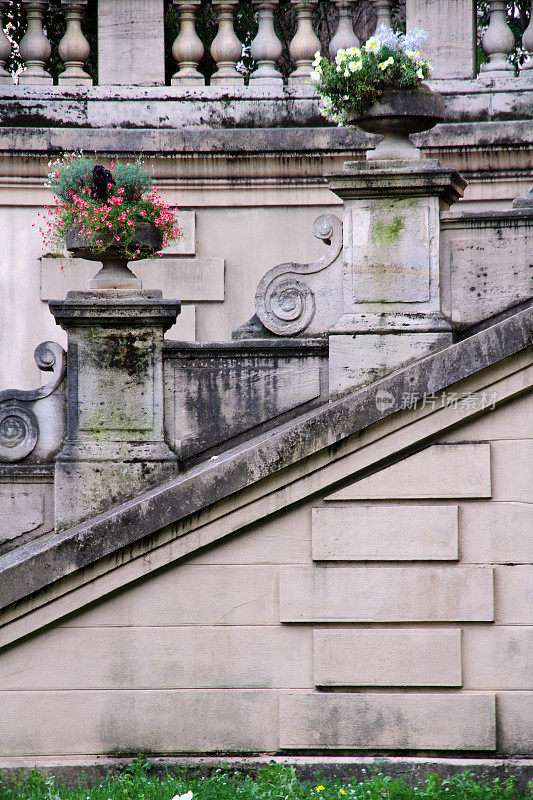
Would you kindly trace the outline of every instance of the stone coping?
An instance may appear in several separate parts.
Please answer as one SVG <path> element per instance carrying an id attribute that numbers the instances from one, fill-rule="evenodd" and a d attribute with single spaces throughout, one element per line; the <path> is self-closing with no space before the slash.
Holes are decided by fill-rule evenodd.
<path id="1" fill-rule="evenodd" d="M 525 349 L 533 340 L 533 309 L 529 308 L 475 335 L 425 358 L 379 381 L 319 407 L 231 450 L 214 460 L 210 459 L 148 492 L 71 529 L 62 532 L 45 542 L 36 541 L 0 557 L 0 608 L 4 608 L 48 586 L 74 570 L 82 569 L 149 536 L 253 485 L 289 466 L 303 462 L 320 451 L 331 447 L 400 410 L 397 400 L 387 409 L 377 409 L 376 392 L 382 390 L 399 399 L 406 391 L 415 399 L 438 392 Z"/>
<path id="2" fill-rule="evenodd" d="M 29 127 L 0 126 L 0 154 L 15 158 L 23 157 L 29 154 L 41 155 L 47 158 L 65 150 L 82 149 L 87 153 L 138 153 L 166 157 L 170 154 L 206 153 L 211 157 L 238 154 L 245 156 L 267 153 L 281 153 L 297 157 L 303 153 L 311 155 L 337 153 L 348 154 L 374 147 L 379 138 L 354 128 L 336 127 L 265 127 L 260 130 L 252 127 L 241 127 L 224 129 L 183 127 L 173 130 L 146 127 L 117 129 L 113 128 L 92 129 L 86 126 L 75 128 L 36 125 Z M 457 123 L 442 123 L 429 132 L 414 135 L 413 140 L 419 147 L 437 151 L 443 148 L 507 149 L 528 148 L 533 144 L 533 125 L 528 120 L 504 120 L 495 122 Z"/>
<path id="3" fill-rule="evenodd" d="M 299 99 L 316 99 L 318 95 L 316 89 L 310 84 L 257 84 L 253 81 L 246 85 L 190 85 L 117 85 L 110 84 L 94 85 L 4 84 L 0 85 L 0 97 L 81 98 L 100 98 L 109 100 L 132 99 L 138 98 L 151 99 L 169 98 L 176 99 L 189 98 L 206 98 L 210 100 L 255 98 L 280 99 L 294 98 Z M 429 80 L 425 82 L 432 90 L 445 94 L 486 94 L 519 93 L 533 89 L 533 80 L 527 73 L 520 76 L 504 76 L 496 78 L 440 79 Z"/>
<path id="4" fill-rule="evenodd" d="M 312 780 L 317 776 L 350 780 L 362 780 L 376 773 L 403 779 L 411 786 L 417 786 L 431 774 L 437 774 L 442 778 L 447 778 L 467 770 L 473 774 L 476 780 L 485 779 L 490 781 L 498 778 L 502 781 L 511 776 L 516 778 L 516 790 L 526 792 L 529 781 L 533 779 L 533 759 L 523 758 L 422 757 L 396 756 L 351 756 L 339 757 L 329 753 L 324 755 L 286 756 L 263 755 L 241 756 L 196 756 L 152 757 L 147 759 L 152 767 L 151 774 L 156 775 L 169 770 L 185 768 L 196 774 L 209 775 L 218 769 L 223 768 L 254 776 L 259 769 L 273 763 L 294 767 L 299 779 Z M 99 783 L 109 774 L 119 773 L 132 762 L 131 758 L 69 756 L 59 757 L 42 756 L 37 758 L 8 757 L 0 759 L 0 771 L 15 781 L 26 770 L 37 766 L 45 776 L 52 776 L 69 785 L 74 785 L 83 778 L 90 787 Z"/>
<path id="5" fill-rule="evenodd" d="M 214 355 L 247 356 L 254 353 L 283 355 L 285 353 L 291 355 L 295 353 L 327 355 L 328 351 L 328 342 L 326 338 L 310 339 L 312 338 L 290 338 L 236 339 L 228 341 L 202 342 L 189 342 L 165 341 L 163 345 L 165 358 L 198 357 L 205 355 Z"/>
<path id="6" fill-rule="evenodd" d="M 179 129 L 190 127 L 197 129 L 265 128 L 308 127 L 329 126 L 320 113 L 318 96 L 312 87 L 202 87 L 161 86 L 157 87 L 107 86 L 84 87 L 42 86 L 18 86 L 0 85 L 0 101 L 3 125 L 19 129 L 28 126 L 106 129 Z M 443 82 L 435 87 L 442 91 L 446 105 L 445 118 L 448 123 L 518 120 L 530 120 L 533 116 L 533 92 L 526 81 L 517 79 L 515 84 L 486 85 L 483 81 Z"/>

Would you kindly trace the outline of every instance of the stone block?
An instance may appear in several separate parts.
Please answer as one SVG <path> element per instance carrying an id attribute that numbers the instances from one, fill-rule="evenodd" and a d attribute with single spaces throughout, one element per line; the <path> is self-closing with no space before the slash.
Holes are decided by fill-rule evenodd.
<path id="1" fill-rule="evenodd" d="M 75 755 L 124 754 L 156 752 L 162 753 L 230 751 L 277 751 L 277 696 L 275 691 L 261 690 L 163 690 L 159 691 L 85 691 L 0 692 L 0 756 L 71 754 Z"/>
<path id="2" fill-rule="evenodd" d="M 186 255 L 195 255 L 196 251 L 196 213 L 193 211 L 182 211 L 178 209 L 176 212 L 176 217 L 178 226 L 182 232 L 182 236 L 174 242 L 169 244 L 162 252 L 165 256 Z"/>
<path id="3" fill-rule="evenodd" d="M 272 422 L 283 414 L 320 398 L 325 383 L 325 352 L 295 347 L 278 347 L 268 340 L 260 349 L 255 341 L 251 346 L 244 340 L 238 342 L 203 344 L 196 348 L 167 350 L 165 357 L 166 430 L 168 440 L 175 443 L 176 451 L 184 459 L 224 443 L 245 433 L 250 437 L 253 429 L 267 422 Z"/>
<path id="4" fill-rule="evenodd" d="M 183 302 L 208 301 L 224 301 L 224 260 L 217 258 L 157 258 L 151 259 L 143 259 L 131 265 L 134 272 L 141 280 L 145 290 L 161 289 L 165 297 L 176 298 Z M 46 300 L 65 297 L 68 291 L 81 291 L 88 288 L 89 280 L 98 272 L 98 264 L 81 259 L 59 258 L 41 258 L 41 299 Z"/>
<path id="5" fill-rule="evenodd" d="M 493 604 L 492 567 L 414 567 L 283 567 L 280 572 L 280 618 L 282 622 L 406 622 L 493 621 Z"/>
<path id="6" fill-rule="evenodd" d="M 164 45 L 164 7 L 163 0 L 98 0 L 98 85 L 104 84 L 134 86 L 165 85 Z"/>
<path id="7" fill-rule="evenodd" d="M 463 633 L 463 686 L 467 689 L 492 689 L 533 690 L 533 627 L 521 626 L 492 626 L 479 628 L 464 628 Z"/>
<path id="8" fill-rule="evenodd" d="M 422 358 L 437 350 L 453 344 L 451 335 L 446 333 L 426 333 L 386 332 L 388 333 L 342 334 L 329 335 L 330 356 L 329 367 L 330 394 L 334 396 L 342 394 L 350 390 L 377 380 L 408 363 Z"/>
<path id="9" fill-rule="evenodd" d="M 476 22 L 472 0 L 439 0 L 437 14 L 434 0 L 406 0 L 407 30 L 420 29 L 427 31 L 429 35 L 428 41 L 423 50 L 423 57 L 431 59 L 433 70 L 431 77 L 435 79 L 467 79 L 476 77 Z"/>
<path id="10" fill-rule="evenodd" d="M 237 626 L 191 627 L 58 627 L 25 641 L 1 654 L 0 690 L 64 690 L 135 689 L 286 688 L 312 688 L 312 633 L 309 628 L 280 626 Z"/>
<path id="11" fill-rule="evenodd" d="M 533 565 L 522 565 L 520 566 L 499 566 L 495 567 L 494 584 L 495 606 L 495 621 L 499 624 L 511 625 L 516 624 L 524 624 L 529 625 L 533 624 Z"/>
<path id="12" fill-rule="evenodd" d="M 45 498 L 43 488 L 26 486 L 22 488 L 0 488 L 0 542 L 14 539 L 23 534 L 28 533 L 42 526 L 45 521 Z"/>
<path id="13" fill-rule="evenodd" d="M 401 628 L 403 629 L 357 630 L 315 630 L 313 634 L 314 682 L 316 686 L 448 686 L 461 686 L 461 633 L 459 629 L 435 630 Z"/>
<path id="14" fill-rule="evenodd" d="M 501 502 L 475 502 L 463 504 L 460 509 L 460 540 L 461 562 L 466 563 L 533 563 L 533 518 L 530 505 L 525 503 Z"/>
<path id="15" fill-rule="evenodd" d="M 182 305 L 181 310 L 176 322 L 165 334 L 165 339 L 172 341 L 196 341 L 196 306 L 192 305 Z"/>
<path id="16" fill-rule="evenodd" d="M 88 609 L 65 623 L 69 626 L 108 626 L 211 625 L 270 625 L 279 623 L 277 580 L 277 568 L 265 566 L 191 566 L 181 564 L 152 576 L 131 586 L 125 591 L 105 600 L 94 609 Z"/>
<path id="17" fill-rule="evenodd" d="M 311 559 L 311 511 L 304 506 L 286 511 L 281 515 L 265 519 L 248 528 L 244 532 L 223 541 L 192 556 L 188 563 L 197 565 L 204 564 L 308 564 Z"/>
<path id="18" fill-rule="evenodd" d="M 494 395 L 489 388 L 485 395 L 486 406 L 488 410 L 468 424 L 446 433 L 440 440 L 441 442 L 452 443 L 468 441 L 486 441 L 502 439 L 522 439 L 533 438 L 533 404 L 529 395 L 521 396 L 493 410 L 492 405 Z"/>
<path id="19" fill-rule="evenodd" d="M 383 505 L 369 506 L 356 504 L 348 506 L 315 508 L 312 513 L 313 559 L 318 560 L 346 560 L 350 561 L 385 560 L 454 560 L 458 558 L 457 506 L 399 505 Z"/>
<path id="20" fill-rule="evenodd" d="M 533 756 L 533 692 L 518 692 L 498 692 L 497 697 L 498 721 L 498 740 L 499 748 L 503 754 L 515 756 Z"/>
<path id="21" fill-rule="evenodd" d="M 478 498 L 491 496 L 491 445 L 483 443 L 477 444 L 434 445 L 354 483 L 327 497 L 326 501 L 370 499 L 449 498 Z"/>
<path id="22" fill-rule="evenodd" d="M 330 693 L 280 692 L 280 747 L 290 749 L 354 749 L 495 750 L 496 744 L 494 696 L 486 694 L 412 693 L 406 694 Z"/>
<path id="23" fill-rule="evenodd" d="M 530 503 L 532 499 L 533 475 L 533 439 L 517 439 L 505 441 L 496 441 L 491 444 L 493 488 L 493 500 L 498 501 L 514 501 L 526 503 Z"/>
<path id="24" fill-rule="evenodd" d="M 529 298 L 533 290 L 533 280 L 530 267 L 533 256 L 533 218 L 518 218 L 510 212 L 495 212 L 491 215 L 478 213 L 470 215 L 466 212 L 461 216 L 451 212 L 443 218 L 441 253 L 443 266 L 450 271 L 451 291 L 451 315 L 454 322 L 465 327 L 481 321 Z"/>

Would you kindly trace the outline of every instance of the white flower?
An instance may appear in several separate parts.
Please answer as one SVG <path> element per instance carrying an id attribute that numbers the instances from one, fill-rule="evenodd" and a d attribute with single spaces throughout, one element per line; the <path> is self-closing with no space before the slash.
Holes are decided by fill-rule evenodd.
<path id="1" fill-rule="evenodd" d="M 193 794 L 192 790 L 189 790 L 188 792 L 182 795 L 177 795 L 172 798 L 172 800 L 192 800 L 193 796 Z"/>
<path id="2" fill-rule="evenodd" d="M 356 58 L 360 58 L 361 54 L 361 50 L 360 49 L 356 47 L 351 47 L 353 48 L 350 48 L 346 51 L 349 56 L 355 56 Z"/>
<path id="3" fill-rule="evenodd" d="M 380 40 L 374 37 L 368 39 L 365 45 L 365 51 L 368 53 L 372 53 L 377 54 L 381 48 L 381 44 Z"/>
<path id="4" fill-rule="evenodd" d="M 417 61 L 420 55 L 419 51 L 407 50 L 406 52 L 406 56 L 412 61 Z"/>
<path id="5" fill-rule="evenodd" d="M 385 71 L 388 67 L 390 65 L 394 64 L 394 59 L 390 56 L 386 61 L 382 62 L 379 64 L 379 68 L 383 71 Z"/>
<path id="6" fill-rule="evenodd" d="M 335 57 L 335 62 L 337 65 L 341 65 L 342 63 L 346 58 L 347 54 L 346 55 L 346 50 L 342 49 L 339 49 Z"/>
<path id="7" fill-rule="evenodd" d="M 315 52 L 315 56 L 313 61 L 312 64 L 313 67 L 316 67 L 320 65 L 321 59 L 320 53 L 318 50 L 316 54 Z"/>
<path id="8" fill-rule="evenodd" d="M 362 61 L 358 61 L 354 62 L 351 62 L 347 65 L 351 73 L 354 73 L 361 70 L 362 68 Z"/>
<path id="9" fill-rule="evenodd" d="M 339 64 L 336 68 L 337 73 L 340 73 L 342 70 L 342 68 Z"/>
<path id="10" fill-rule="evenodd" d="M 344 77 L 349 77 L 350 75 L 350 71 L 347 69 L 345 69 L 344 73 Z"/>
<path id="11" fill-rule="evenodd" d="M 321 78 L 321 73 L 317 70 L 312 70 L 310 74 L 310 81 L 313 83 L 319 83 Z"/>
<path id="12" fill-rule="evenodd" d="M 419 68 L 416 73 L 416 75 L 419 79 L 423 79 L 424 77 L 423 69 Z"/>

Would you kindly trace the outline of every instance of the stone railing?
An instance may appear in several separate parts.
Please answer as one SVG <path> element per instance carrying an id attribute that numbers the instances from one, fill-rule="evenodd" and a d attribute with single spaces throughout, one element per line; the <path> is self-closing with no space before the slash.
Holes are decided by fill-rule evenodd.
<path id="1" fill-rule="evenodd" d="M 173 0 L 173 15 L 179 22 L 178 34 L 173 41 L 165 41 L 167 35 L 164 0 L 98 0 L 98 83 L 102 85 L 152 85 L 205 86 L 206 80 L 200 65 L 209 50 L 215 67 L 208 80 L 211 86 L 267 85 L 281 86 L 285 79 L 278 65 L 284 46 L 278 34 L 280 14 L 287 13 L 287 3 L 281 4 L 276 0 L 267 0 L 246 4 L 256 12 L 257 32 L 251 43 L 241 42 L 235 33 L 235 22 L 239 9 L 239 0 L 212 0 L 211 8 L 218 29 L 210 45 L 198 36 L 198 16 L 201 10 L 201 0 Z M 433 58 L 435 79 L 474 79 L 477 73 L 476 0 L 406 0 L 406 29 L 423 28 L 430 33 L 426 56 Z M 320 40 L 312 26 L 320 3 L 316 0 L 290 0 L 294 32 L 288 44 L 288 55 L 292 61 L 292 72 L 285 76 L 290 85 L 308 83 L 314 53 L 321 48 L 333 54 L 340 48 L 359 44 L 353 25 L 354 14 L 364 5 L 378 25 L 391 26 L 392 0 L 333 0 L 336 30 Z M 44 25 L 47 0 L 22 0 L 28 28 L 19 45 L 22 68 L 15 78 L 5 69 L 13 44 L 0 27 L 0 83 L 50 84 L 54 82 L 48 66 L 52 50 Z M 87 0 L 61 0 L 67 28 L 57 48 L 64 67 L 56 79 L 59 85 L 89 86 L 94 82 L 85 67 L 92 50 L 81 28 L 87 9 Z M 515 78 L 517 73 L 509 58 L 517 46 L 506 17 L 506 0 L 490 0 L 490 22 L 482 38 L 482 46 L 488 59 L 481 67 L 480 79 Z M 522 38 L 522 49 L 527 55 L 520 72 L 522 77 L 533 77 L 533 14 Z M 165 69 L 166 48 L 170 47 L 176 70 Z M 254 61 L 251 71 L 241 69 L 244 52 Z M 6 16 L 10 3 L 0 0 L 0 20 Z"/>

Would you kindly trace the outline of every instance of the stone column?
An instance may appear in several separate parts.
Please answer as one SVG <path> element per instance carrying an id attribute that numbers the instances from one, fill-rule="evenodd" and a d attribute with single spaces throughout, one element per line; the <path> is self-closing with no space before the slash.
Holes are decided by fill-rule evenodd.
<path id="1" fill-rule="evenodd" d="M 359 47 L 359 41 L 353 29 L 352 16 L 352 3 L 345 0 L 336 0 L 335 3 L 339 13 L 339 21 L 337 29 L 331 40 L 329 47 L 329 53 L 334 59 L 339 49 L 347 49 L 353 47 Z"/>
<path id="2" fill-rule="evenodd" d="M 515 74 L 514 66 L 507 61 L 515 45 L 514 36 L 507 22 L 506 13 L 507 5 L 506 0 L 490 0 L 490 18 L 489 25 L 482 39 L 482 47 L 489 60 L 481 66 L 480 74 L 491 78 L 500 76 L 509 77 Z"/>
<path id="3" fill-rule="evenodd" d="M 180 0 L 173 0 L 173 5 L 177 6 L 180 16 L 180 30 L 172 46 L 172 53 L 179 66 L 178 70 L 172 77 L 171 81 L 172 85 L 205 85 L 205 78 L 198 70 L 198 65 L 204 54 L 204 46 L 196 32 L 195 25 L 196 17 L 200 4 L 200 0 L 194 0 L 187 2 Z"/>
<path id="4" fill-rule="evenodd" d="M 44 32 L 43 25 L 43 18 L 47 3 L 43 1 L 23 0 L 23 6 L 26 12 L 27 28 L 19 46 L 20 54 L 24 61 L 25 68 L 19 77 L 19 84 L 53 84 L 53 79 L 49 72 L 44 68 L 51 55 L 51 46 Z"/>
<path id="5" fill-rule="evenodd" d="M 432 79 L 474 79 L 477 73 L 477 49 L 476 40 L 477 26 L 475 0 L 406 0 L 407 30 L 421 29 L 427 31 L 429 35 L 428 40 L 423 49 L 423 56 L 431 60 L 433 70 L 431 74 Z"/>
<path id="6" fill-rule="evenodd" d="M 372 0 L 372 5 L 374 6 L 377 16 L 376 30 L 382 26 L 389 29 L 392 27 L 391 16 L 392 0 Z"/>
<path id="7" fill-rule="evenodd" d="M 342 313 L 330 330 L 330 392 L 335 395 L 370 382 L 410 361 L 421 357 L 452 342 L 449 301 L 449 275 L 443 274 L 439 260 L 440 212 L 460 197 L 466 184 L 457 172 L 442 167 L 435 160 L 345 162 L 342 173 L 328 176 L 330 189 L 343 200 L 344 262 Z"/>
<path id="8" fill-rule="evenodd" d="M 5 69 L 5 65 L 11 53 L 12 46 L 3 30 L 4 18 L 4 14 L 7 7 L 7 2 L 0 1 L 0 84 L 12 84 L 13 80 L 11 74 Z"/>
<path id="9" fill-rule="evenodd" d="M 92 85 L 93 81 L 88 73 L 83 69 L 90 54 L 90 45 L 83 33 L 81 25 L 86 9 L 87 0 L 61 0 L 65 11 L 67 26 L 66 32 L 59 45 L 59 54 L 65 65 L 65 70 L 58 76 L 58 85 Z"/>
<path id="10" fill-rule="evenodd" d="M 165 85 L 164 40 L 164 0 L 98 0 L 98 84 L 103 85 Z"/>
<path id="11" fill-rule="evenodd" d="M 163 299 L 160 291 L 106 291 L 69 292 L 65 301 L 50 301 L 51 312 L 68 334 L 67 366 L 68 386 L 67 440 L 56 458 L 55 475 L 55 500 L 56 530 L 63 530 L 133 498 L 174 474 L 177 469 L 177 459 L 164 440 L 162 351 L 164 332 L 174 324 L 181 308 L 178 301 Z"/>
<path id="12" fill-rule="evenodd" d="M 295 7 L 297 14 L 297 29 L 289 47 L 291 57 L 297 66 L 288 79 L 289 84 L 304 84 L 309 82 L 314 54 L 321 49 L 320 41 L 314 32 L 312 25 L 313 12 L 318 4 L 315 0 L 311 2 L 304 0 L 291 0 L 291 4 Z"/>
<path id="13" fill-rule="evenodd" d="M 244 85 L 244 78 L 238 71 L 236 67 L 241 58 L 242 52 L 242 45 L 234 31 L 234 18 L 238 9 L 238 0 L 213 0 L 213 9 L 216 15 L 218 24 L 218 32 L 211 46 L 211 54 L 216 64 L 217 68 L 210 81 L 211 85 Z"/>
<path id="14" fill-rule="evenodd" d="M 283 76 L 275 65 L 282 53 L 282 45 L 275 32 L 274 23 L 274 15 L 279 2 L 275 2 L 256 2 L 258 18 L 258 32 L 251 45 L 251 54 L 257 64 L 257 68 L 250 77 L 251 85 L 258 84 L 283 85 Z"/>

